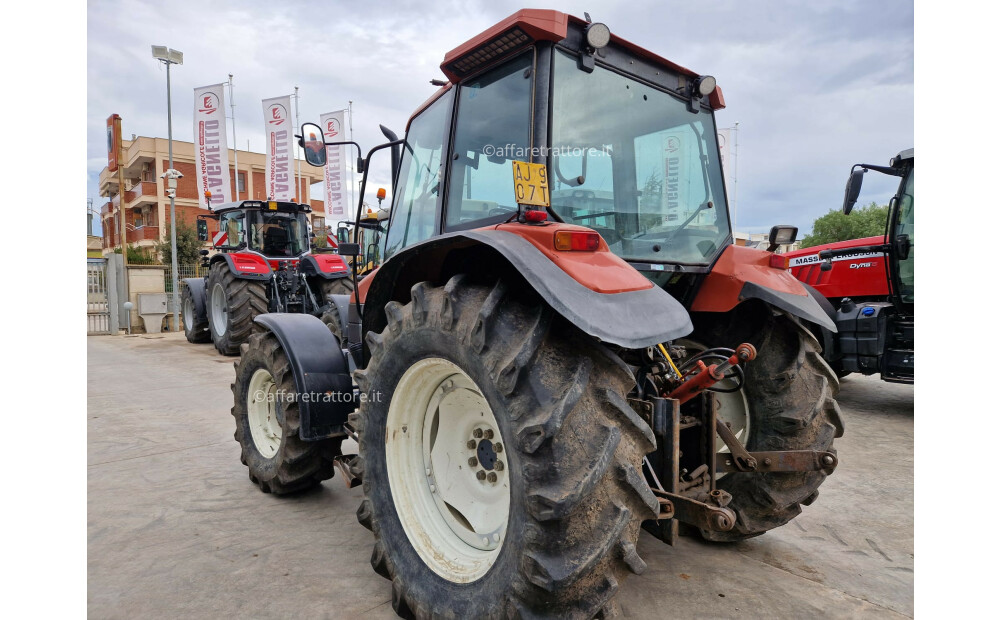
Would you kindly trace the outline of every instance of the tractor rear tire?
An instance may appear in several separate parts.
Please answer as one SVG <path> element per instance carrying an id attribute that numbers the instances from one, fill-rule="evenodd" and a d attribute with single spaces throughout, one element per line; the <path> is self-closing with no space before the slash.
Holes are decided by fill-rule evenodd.
<path id="1" fill-rule="evenodd" d="M 323 280 L 320 285 L 321 294 L 325 303 L 327 295 L 351 295 L 354 290 L 353 282 L 349 277 L 345 277 L 334 280 Z M 346 331 L 345 327 L 342 323 L 339 311 L 336 307 L 331 307 L 322 314 L 321 319 L 331 332 L 341 343 L 342 348 L 346 348 L 346 343 L 345 339 Z"/>
<path id="2" fill-rule="evenodd" d="M 268 311 L 266 283 L 262 281 L 237 278 L 223 260 L 211 266 L 206 289 L 206 312 L 209 322 L 212 341 L 219 352 L 225 355 L 237 355 L 240 351 L 240 345 L 247 341 L 253 330 L 253 318 Z"/>
<path id="3" fill-rule="evenodd" d="M 835 396 L 839 390 L 839 379 L 820 354 L 821 347 L 815 336 L 794 317 L 782 313 L 769 316 L 757 339 L 758 358 L 746 364 L 744 390 L 750 414 L 750 432 L 745 444 L 749 451 L 807 450 L 836 452 L 833 448 L 834 439 L 843 436 L 844 426 Z M 818 488 L 828 475 L 822 471 L 799 473 L 763 473 L 741 472 L 728 473 L 718 481 L 718 488 L 729 492 L 733 498 L 729 506 L 737 515 L 736 525 L 728 532 L 702 531 L 703 538 L 715 541 L 736 541 L 757 536 L 787 523 L 801 513 L 801 506 L 811 504 L 819 494 Z M 708 337 L 710 342 L 733 342 L 732 338 L 718 333 Z"/>
<path id="4" fill-rule="evenodd" d="M 653 432 L 628 406 L 626 396 L 635 384 L 631 372 L 618 357 L 559 317 L 545 304 L 527 305 L 507 294 L 503 281 L 492 287 L 470 284 L 459 274 L 441 288 L 422 282 L 413 287 L 408 305 L 391 302 L 384 307 L 389 325 L 380 333 L 370 332 L 366 340 L 372 357 L 366 369 L 354 373 L 362 394 L 359 411 L 351 415 L 351 425 L 360 434 L 359 455 L 351 466 L 363 479 L 364 498 L 357 519 L 376 536 L 371 563 L 376 572 L 392 581 L 392 607 L 400 617 L 494 618 L 552 616 L 591 618 L 620 610 L 613 599 L 624 577 L 647 568 L 635 549 L 641 521 L 657 516 L 658 502 L 641 475 L 642 456 L 656 447 Z"/>
<path id="5" fill-rule="evenodd" d="M 203 317 L 197 317 L 196 308 L 191 290 L 185 283 L 181 282 L 181 292 L 182 314 L 186 339 L 191 343 L 205 343 L 211 341 L 211 334 L 208 322 L 207 311 Z"/>
<path id="6" fill-rule="evenodd" d="M 284 494 L 312 487 L 333 476 L 333 457 L 340 454 L 340 439 L 306 443 L 299 436 L 299 407 L 295 399 L 296 391 L 288 359 L 276 337 L 270 331 L 252 334 L 248 343 L 241 346 L 242 356 L 235 364 L 236 378 L 232 386 L 234 405 L 231 410 L 236 422 L 235 440 L 241 445 L 241 462 L 249 468 L 249 479 L 265 493 Z"/>

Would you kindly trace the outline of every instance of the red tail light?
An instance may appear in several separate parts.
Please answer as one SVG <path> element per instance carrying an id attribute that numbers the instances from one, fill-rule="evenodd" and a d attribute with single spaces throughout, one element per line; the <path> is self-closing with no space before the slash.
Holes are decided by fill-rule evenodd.
<path id="1" fill-rule="evenodd" d="M 543 210 L 538 210 L 530 209 L 524 211 L 524 217 L 527 222 L 541 222 L 547 220 L 547 212 Z"/>
<path id="2" fill-rule="evenodd" d="M 589 231 L 557 231 L 554 236 L 554 246 L 556 250 L 567 251 L 595 251 L 599 248 L 600 240 L 600 236 L 598 233 Z"/>
<path id="3" fill-rule="evenodd" d="M 770 256 L 769 263 L 770 267 L 783 270 L 787 270 L 789 266 L 789 260 L 786 256 L 777 254 L 773 254 Z"/>

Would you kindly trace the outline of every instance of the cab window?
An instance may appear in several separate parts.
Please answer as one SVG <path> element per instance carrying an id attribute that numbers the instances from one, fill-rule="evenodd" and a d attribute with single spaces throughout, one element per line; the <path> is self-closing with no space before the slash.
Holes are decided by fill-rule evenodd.
<path id="1" fill-rule="evenodd" d="M 446 93 L 411 122 L 404 146 L 398 175 L 399 183 L 395 193 L 390 226 L 386 238 L 385 254 L 386 258 L 407 247 L 431 237 L 435 232 L 436 208 L 443 178 L 443 159 L 442 154 L 450 113 L 452 94 Z"/>

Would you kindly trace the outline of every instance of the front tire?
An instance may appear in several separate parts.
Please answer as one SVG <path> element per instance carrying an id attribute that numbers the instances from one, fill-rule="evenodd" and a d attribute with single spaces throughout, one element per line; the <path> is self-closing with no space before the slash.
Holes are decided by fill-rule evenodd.
<path id="1" fill-rule="evenodd" d="M 186 339 L 191 343 L 204 343 L 211 341 L 211 334 L 208 322 L 207 311 L 205 316 L 198 317 L 192 291 L 183 281 L 181 284 L 181 292 L 182 314 Z"/>
<path id="2" fill-rule="evenodd" d="M 749 451 L 811 450 L 836 452 L 833 448 L 834 439 L 843 436 L 844 426 L 835 396 L 839 390 L 839 381 L 820 353 L 820 346 L 814 335 L 794 317 L 782 313 L 768 315 L 755 337 L 747 338 L 747 334 L 736 335 L 718 325 L 712 335 L 704 336 L 708 341 L 734 343 L 749 340 L 758 348 L 758 357 L 746 365 L 744 391 L 749 409 L 750 433 L 744 443 Z M 737 515 L 736 525 L 729 531 L 701 531 L 703 538 L 715 541 L 735 541 L 757 536 L 787 523 L 801 513 L 801 506 L 811 504 L 819 495 L 819 487 L 828 475 L 821 471 L 797 473 L 760 473 L 738 472 L 728 473 L 718 481 L 718 488 L 729 492 L 733 498 L 729 506 Z"/>
<path id="3" fill-rule="evenodd" d="M 251 335 L 249 343 L 243 345 L 242 357 L 236 364 L 236 379 L 232 386 L 234 405 L 231 411 L 236 421 L 235 440 L 241 445 L 241 462 L 248 467 L 250 480 L 266 493 L 284 494 L 312 487 L 333 476 L 333 457 L 339 454 L 340 440 L 305 442 L 299 436 L 299 407 L 294 398 L 296 392 L 288 359 L 276 337 L 270 331 Z"/>
<path id="4" fill-rule="evenodd" d="M 468 284 L 460 274 L 439 289 L 422 282 L 414 287 L 408 305 L 391 302 L 385 306 L 388 327 L 367 337 L 371 358 L 367 368 L 354 374 L 365 397 L 351 421 L 360 436 L 360 454 L 354 466 L 363 479 L 364 498 L 357 517 L 376 537 L 371 563 L 376 572 L 392 581 L 392 606 L 401 617 L 505 617 L 555 614 L 589 618 L 614 609 L 614 597 L 625 575 L 646 569 L 635 548 L 641 521 L 657 516 L 658 503 L 641 476 L 641 458 L 656 445 L 651 429 L 629 408 L 625 396 L 635 383 L 623 362 L 542 305 L 528 306 L 507 294 L 502 281 L 491 288 Z M 506 487 L 497 495 L 484 485 L 490 510 L 477 512 L 477 484 Z M 485 450 L 474 434 L 476 430 L 492 432 L 501 449 Z M 480 478 L 480 471 L 497 474 L 495 480 Z"/>
<path id="5" fill-rule="evenodd" d="M 224 261 L 218 261 L 211 267 L 206 288 L 206 296 L 207 312 L 212 340 L 219 352 L 225 355 L 235 355 L 239 353 L 240 345 L 247 342 L 253 329 L 253 319 L 258 315 L 266 313 L 268 309 L 266 289 L 266 285 L 263 281 L 237 278 Z"/>

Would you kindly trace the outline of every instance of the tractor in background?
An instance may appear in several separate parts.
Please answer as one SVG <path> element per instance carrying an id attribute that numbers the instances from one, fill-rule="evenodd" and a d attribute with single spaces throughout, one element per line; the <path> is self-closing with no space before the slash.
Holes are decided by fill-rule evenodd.
<path id="1" fill-rule="evenodd" d="M 203 241 L 209 241 L 209 220 L 218 224 L 210 239 L 215 254 L 202 250 L 203 264 L 208 270 L 207 277 L 182 279 L 181 284 L 181 300 L 185 334 L 189 342 L 198 343 L 211 341 L 222 355 L 236 355 L 252 333 L 254 317 L 267 313 L 302 313 L 320 317 L 334 333 L 339 333 L 341 323 L 330 296 L 336 294 L 349 294 L 354 288 L 347 264 L 339 254 L 311 252 L 306 219 L 311 211 L 309 206 L 291 202 L 246 200 L 219 205 L 210 215 L 200 215 L 198 219 L 198 238 Z"/>
<path id="2" fill-rule="evenodd" d="M 879 374 L 883 381 L 912 384 L 914 380 L 914 148 L 901 152 L 891 159 L 888 166 L 857 164 L 853 167 L 845 191 L 843 213 L 849 214 L 857 200 L 865 174 L 869 170 L 900 178 L 897 191 L 890 201 L 885 235 L 839 242 L 802 249 L 785 254 L 789 261 L 790 272 L 828 302 L 828 313 L 838 326 L 837 333 L 813 323 L 812 329 L 824 345 L 824 357 L 841 378 L 853 372 L 868 375 Z"/>
<path id="3" fill-rule="evenodd" d="M 410 118 L 403 140 L 383 129 L 388 140 L 361 158 L 354 142 L 323 142 L 321 128 L 307 122 L 299 139 L 310 165 L 324 166 L 328 146 L 355 146 L 363 175 L 352 241 L 338 243 L 356 271 L 369 262 L 359 234 L 370 159 L 385 149 L 392 155 L 393 200 L 374 269 L 358 277 L 355 292 L 332 297 L 347 307 L 347 329 L 341 338 L 308 314 L 262 314 L 235 368 L 233 415 L 248 478 L 265 493 L 284 495 L 314 486 L 338 472 L 364 494 L 356 518 L 374 535 L 371 567 L 391 582 L 393 610 L 404 618 L 607 617 L 622 612 L 615 598 L 625 577 L 648 569 L 636 545 L 641 527 L 670 545 L 684 532 L 723 542 L 741 541 L 786 524 L 817 498 L 820 485 L 838 464 L 834 441 L 845 429 L 835 397 L 840 386 L 807 322 L 837 329 L 822 307 L 774 253 L 734 245 L 716 133 L 715 112 L 725 104 L 714 78 L 682 67 L 611 33 L 607 25 L 549 10 L 521 10 L 447 53 L 440 67 L 447 80 Z M 794 242 L 794 228 L 775 227 L 771 244 Z M 357 440 L 358 455 L 342 453 L 345 438 Z"/>

